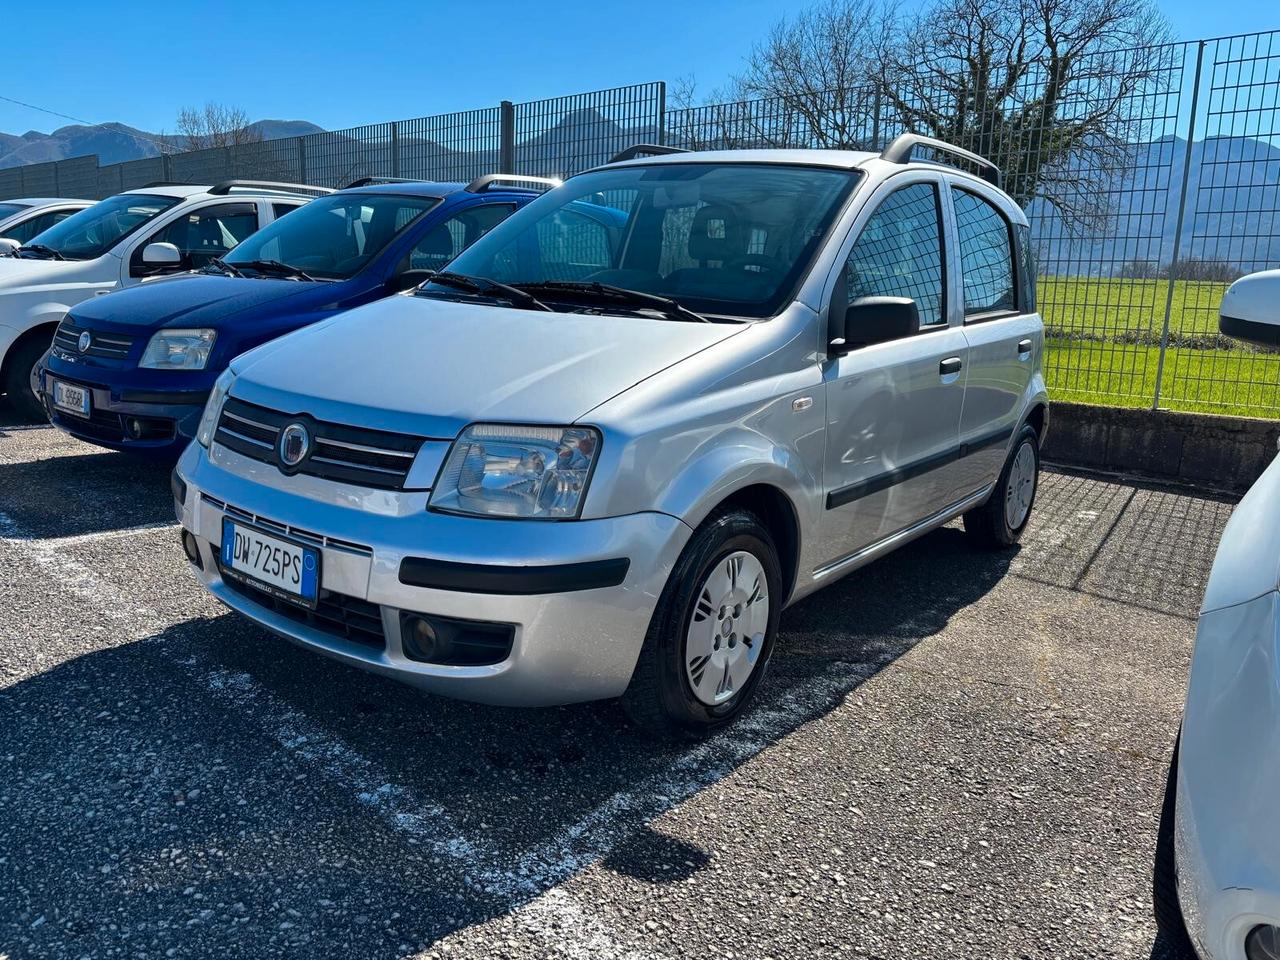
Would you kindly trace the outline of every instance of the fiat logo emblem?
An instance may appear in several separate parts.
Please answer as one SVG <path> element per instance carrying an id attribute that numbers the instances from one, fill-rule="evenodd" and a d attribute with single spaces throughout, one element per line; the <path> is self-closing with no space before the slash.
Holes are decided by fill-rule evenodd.
<path id="1" fill-rule="evenodd" d="M 89 331 L 83 331 L 80 335 L 77 342 L 77 346 L 80 353 L 85 353 L 90 348 L 92 341 L 92 337 Z"/>
<path id="2" fill-rule="evenodd" d="M 301 423 L 295 422 L 285 426 L 281 432 L 278 444 L 278 453 L 281 464 L 287 467 L 297 467 L 306 457 L 310 451 L 311 443 L 311 437 L 305 425 Z"/>

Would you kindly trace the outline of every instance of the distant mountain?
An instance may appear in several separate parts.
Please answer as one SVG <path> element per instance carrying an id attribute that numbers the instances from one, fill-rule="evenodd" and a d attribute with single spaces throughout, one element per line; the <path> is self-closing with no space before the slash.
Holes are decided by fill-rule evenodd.
<path id="1" fill-rule="evenodd" d="M 1035 200 L 1028 209 L 1038 260 L 1044 273 L 1109 276 L 1129 260 L 1164 266 L 1173 258 L 1186 140 L 1174 137 L 1165 137 L 1134 147 L 1128 164 L 1107 189 L 1111 210 L 1110 222 L 1104 227 L 1072 235 L 1049 205 Z M 1280 146 L 1248 137 L 1212 137 L 1192 143 L 1186 208 L 1178 254 L 1181 260 L 1221 261 L 1244 273 L 1280 266 Z"/>
<path id="2" fill-rule="evenodd" d="M 68 125 L 48 133 L 30 131 L 19 136 L 0 132 L 0 168 L 4 168 L 97 154 L 102 165 L 160 155 L 162 142 L 178 147 L 180 137 L 149 133 L 117 122 L 93 125 Z M 323 131 L 321 127 L 307 121 L 287 120 L 260 120 L 250 126 L 261 132 L 263 140 L 303 135 Z"/>

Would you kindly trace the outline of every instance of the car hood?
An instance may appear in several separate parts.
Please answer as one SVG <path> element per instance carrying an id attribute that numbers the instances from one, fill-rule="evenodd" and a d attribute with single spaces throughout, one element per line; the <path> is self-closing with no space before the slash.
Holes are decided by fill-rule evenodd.
<path id="1" fill-rule="evenodd" d="M 74 278 L 82 271 L 86 261 L 66 261 L 5 257 L 0 257 L 0 289 L 9 289 L 51 283 L 63 282 Z"/>
<path id="2" fill-rule="evenodd" d="M 284 412 L 309 414 L 319 419 L 440 438 L 452 438 L 467 424 L 478 421 L 565 424 L 575 422 L 600 404 L 642 380 L 745 329 L 745 325 L 670 321 L 646 318 L 542 312 L 395 295 L 299 331 L 250 352 L 231 364 L 238 376 L 231 394 Z"/>
<path id="3" fill-rule="evenodd" d="M 72 313 L 75 321 L 92 327 L 107 326 L 128 328 L 139 331 L 173 326 L 218 328 L 219 323 L 244 311 L 290 300 L 307 293 L 328 295 L 330 285 L 281 280 L 189 274 L 146 282 L 106 297 L 92 299 L 75 308 Z"/>

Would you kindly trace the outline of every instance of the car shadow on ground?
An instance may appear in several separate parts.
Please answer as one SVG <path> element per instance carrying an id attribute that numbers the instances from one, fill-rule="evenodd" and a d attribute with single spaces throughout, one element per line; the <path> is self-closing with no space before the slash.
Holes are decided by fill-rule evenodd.
<path id="1" fill-rule="evenodd" d="M 393 957 L 532 899 L 594 862 L 653 883 L 678 882 L 706 866 L 712 853 L 648 827 L 653 818 L 735 771 L 756 753 L 830 710 L 867 679 L 929 637 L 1000 582 L 1016 552 L 977 553 L 959 530 L 947 527 L 840 581 L 785 613 L 774 661 L 755 708 L 731 729 L 704 743 L 655 745 L 625 725 L 611 703 L 527 711 L 492 708 L 431 697 L 297 649 L 233 615 L 185 621 L 146 638 L 68 661 L 0 692 L 0 729 L 6 730 L 0 799 L 0 939 L 18 956 L 97 954 L 128 930 L 136 947 L 179 945 L 178 955 L 262 954 L 306 945 L 308 957 Z"/>
<path id="2" fill-rule="evenodd" d="M 56 538 L 104 532 L 144 525 L 175 522 L 169 476 L 173 464 L 79 445 L 85 452 L 14 463 L 0 462 L 0 512 L 29 537 Z"/>

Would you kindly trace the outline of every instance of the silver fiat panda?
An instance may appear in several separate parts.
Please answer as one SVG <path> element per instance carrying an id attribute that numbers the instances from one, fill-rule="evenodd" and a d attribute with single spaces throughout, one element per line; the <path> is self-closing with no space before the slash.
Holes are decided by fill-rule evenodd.
<path id="1" fill-rule="evenodd" d="M 731 721 L 753 697 L 770 659 L 784 607 L 956 516 L 981 545 L 1008 546 L 1020 537 L 1032 508 L 1048 414 L 1027 222 L 987 160 L 937 141 L 904 135 L 881 153 L 792 150 L 689 152 L 641 146 L 572 179 L 510 216 L 417 290 L 353 310 L 242 355 L 219 381 L 173 479 L 185 551 L 198 577 L 223 603 L 276 633 L 340 660 L 441 694 L 525 706 L 619 697 L 636 722 L 657 733 L 702 733 Z"/>

